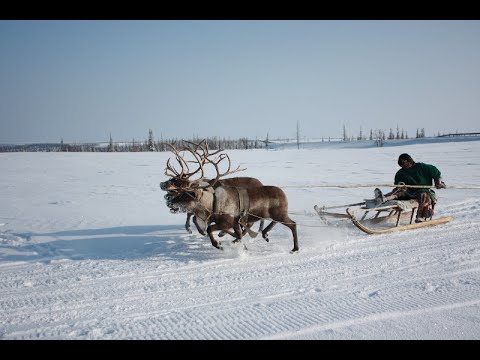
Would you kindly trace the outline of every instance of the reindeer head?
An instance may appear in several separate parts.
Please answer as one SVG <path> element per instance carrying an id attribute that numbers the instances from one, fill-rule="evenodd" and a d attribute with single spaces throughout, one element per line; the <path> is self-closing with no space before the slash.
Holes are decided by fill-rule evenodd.
<path id="1" fill-rule="evenodd" d="M 228 174 L 244 170 L 238 168 L 231 171 L 231 161 L 227 154 L 221 153 L 216 159 L 212 159 L 213 156 L 219 154 L 223 149 L 218 150 L 211 154 L 209 152 L 207 142 L 204 140 L 197 144 L 192 142 L 184 141 L 184 142 L 193 146 L 185 146 L 179 150 L 174 145 L 168 144 L 169 149 L 174 155 L 180 167 L 179 171 L 171 164 L 169 159 L 166 164 L 165 175 L 170 176 L 169 180 L 160 183 L 160 188 L 168 193 L 165 196 L 168 206 L 172 212 L 178 212 L 182 208 L 189 208 L 184 203 L 191 201 L 198 201 L 199 195 L 198 191 L 202 191 L 213 188 L 220 178 Z M 205 175 L 204 166 L 210 163 L 214 168 L 217 176 L 212 180 L 205 179 Z M 227 159 L 228 169 L 222 173 L 219 171 L 219 164 L 225 159 Z M 195 164 L 195 169 L 191 172 L 188 163 Z"/>
<path id="2" fill-rule="evenodd" d="M 168 193 L 178 191 L 178 189 L 187 188 L 189 184 L 189 182 L 188 178 L 182 178 L 172 177 L 168 180 L 160 183 L 160 186 L 161 190 L 168 192 Z"/>
<path id="3" fill-rule="evenodd" d="M 175 196 L 168 194 L 165 195 L 166 203 L 167 207 L 169 208 L 172 213 L 184 212 L 188 212 L 192 211 L 195 207 L 198 201 L 201 196 L 201 191 L 198 189 L 191 191 L 187 191 L 179 193 Z"/>

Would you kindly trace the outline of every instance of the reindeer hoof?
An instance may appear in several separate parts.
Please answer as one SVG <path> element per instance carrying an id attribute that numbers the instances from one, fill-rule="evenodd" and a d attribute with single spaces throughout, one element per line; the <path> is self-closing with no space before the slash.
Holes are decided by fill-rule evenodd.
<path id="1" fill-rule="evenodd" d="M 298 252 L 299 250 L 299 248 L 294 248 L 289 252 L 293 254 L 294 253 Z"/>
<path id="2" fill-rule="evenodd" d="M 269 234 L 268 233 L 264 233 L 264 235 L 262 232 L 262 237 L 264 238 L 266 242 L 269 242 Z"/>
<path id="3" fill-rule="evenodd" d="M 192 232 L 191 228 L 186 228 L 186 231 L 190 234 L 192 234 Z"/>
<path id="4" fill-rule="evenodd" d="M 222 247 L 220 242 L 213 243 L 212 241 L 212 245 L 216 248 L 220 250 L 223 250 L 223 247 Z"/>
<path id="5" fill-rule="evenodd" d="M 224 231 L 220 231 L 218 234 L 218 237 L 222 237 L 225 236 L 226 233 Z"/>

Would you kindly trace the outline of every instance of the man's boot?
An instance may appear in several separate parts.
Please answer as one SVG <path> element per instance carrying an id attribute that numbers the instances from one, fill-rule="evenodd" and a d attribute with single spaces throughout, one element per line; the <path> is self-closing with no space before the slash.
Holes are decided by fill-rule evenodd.
<path id="1" fill-rule="evenodd" d="M 374 193 L 375 197 L 375 201 L 378 206 L 386 201 L 386 199 L 382 192 L 379 188 L 375 188 Z"/>

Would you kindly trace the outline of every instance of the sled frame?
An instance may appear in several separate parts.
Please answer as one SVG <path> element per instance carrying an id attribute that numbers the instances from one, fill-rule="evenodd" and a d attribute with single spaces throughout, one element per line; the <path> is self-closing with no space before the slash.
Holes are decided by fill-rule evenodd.
<path id="1" fill-rule="evenodd" d="M 320 207 L 316 205 L 313 207 L 321 219 L 329 226 L 327 218 L 344 219 L 349 220 L 360 230 L 368 234 L 381 234 L 414 229 L 443 224 L 453 220 L 452 216 L 435 219 L 430 218 L 418 223 L 413 222 L 414 216 L 418 208 L 418 202 L 415 200 L 407 200 L 409 206 L 402 208 L 399 204 L 372 207 L 367 207 L 366 202 L 328 207 Z M 368 223 L 377 223 L 384 222 L 396 216 L 396 220 L 395 225 L 389 228 L 379 229 L 374 229 L 367 226 Z M 408 214 L 410 215 L 408 224 L 404 225 L 400 225 L 400 220 L 402 216 Z M 346 213 L 339 213 L 326 211 L 332 209 L 341 208 L 346 206 Z M 351 207 L 363 212 L 360 218 L 357 218 L 351 209 Z M 369 215 L 373 215 L 372 217 L 368 218 Z"/>

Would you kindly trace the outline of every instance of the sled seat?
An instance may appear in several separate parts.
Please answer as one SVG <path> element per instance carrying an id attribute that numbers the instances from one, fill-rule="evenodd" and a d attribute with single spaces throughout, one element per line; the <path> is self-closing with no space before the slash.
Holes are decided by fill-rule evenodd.
<path id="1" fill-rule="evenodd" d="M 411 224 L 413 220 L 414 215 L 419 205 L 418 201 L 414 199 L 409 200 L 391 200 L 384 203 L 379 204 L 374 200 L 365 200 L 365 205 L 360 208 L 365 211 L 360 221 L 364 220 L 371 211 L 375 211 L 377 212 L 373 218 L 377 219 L 382 212 L 390 212 L 386 217 L 394 216 L 397 215 L 397 221 L 396 226 L 398 226 L 400 219 L 401 215 L 405 213 L 411 212 L 410 223 Z"/>

